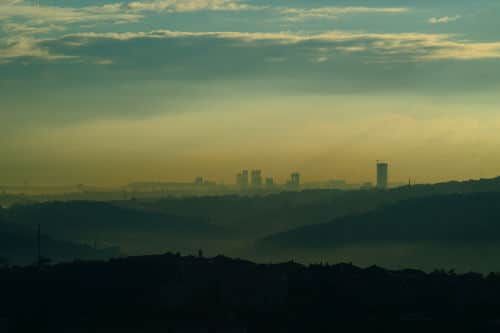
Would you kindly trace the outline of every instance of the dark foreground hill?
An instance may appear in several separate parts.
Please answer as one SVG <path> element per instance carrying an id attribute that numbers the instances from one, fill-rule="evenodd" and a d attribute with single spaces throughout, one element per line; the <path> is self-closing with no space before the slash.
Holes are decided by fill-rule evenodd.
<path id="1" fill-rule="evenodd" d="M 359 254 L 364 251 L 366 255 L 379 251 L 378 255 L 371 255 L 369 261 L 385 265 L 387 253 L 379 252 L 385 248 L 390 255 L 400 254 L 399 258 L 400 264 L 405 265 L 404 250 L 408 256 L 406 265 L 422 267 L 422 265 L 415 265 L 415 259 L 410 255 L 421 255 L 420 261 L 426 261 L 437 267 L 460 265 L 456 260 L 462 259 L 470 264 L 477 264 L 498 261 L 500 238 L 500 193 L 472 193 L 435 196 L 411 199 L 384 206 L 367 213 L 338 218 L 329 223 L 306 226 L 270 236 L 257 242 L 257 248 L 260 253 L 273 254 L 286 253 L 287 255 L 310 252 L 326 254 L 336 251 L 346 253 L 350 250 Z M 450 252 L 455 252 L 458 256 L 451 261 Z M 500 268 L 497 264 L 489 269 Z M 318 259 L 326 256 L 317 256 Z"/>
<path id="2" fill-rule="evenodd" d="M 360 328 L 364 325 L 372 331 L 419 331 L 422 327 L 457 331 L 466 327 L 481 331 L 498 329 L 495 321 L 500 318 L 500 277 L 492 273 L 486 277 L 473 273 L 459 275 L 437 271 L 429 274 L 414 270 L 391 271 L 376 267 L 362 269 L 349 264 L 304 266 L 291 262 L 282 264 L 264 265 L 222 257 L 208 258 L 184 257 L 167 254 L 158 256 L 133 257 L 102 262 L 77 262 L 39 268 L 35 267 L 0 269 L 0 324 L 14 332 L 291 332 L 321 332 Z"/>

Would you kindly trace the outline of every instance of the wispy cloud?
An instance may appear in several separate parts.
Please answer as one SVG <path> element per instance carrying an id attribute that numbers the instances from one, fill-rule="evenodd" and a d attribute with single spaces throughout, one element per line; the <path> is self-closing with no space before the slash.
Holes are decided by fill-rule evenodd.
<path id="1" fill-rule="evenodd" d="M 80 33 L 68 35 L 65 37 L 74 36 L 89 38 L 107 38 L 124 40 L 138 38 L 166 38 L 189 37 L 210 37 L 228 39 L 237 39 L 245 41 L 259 41 L 270 40 L 279 43 L 295 43 L 309 41 L 344 41 L 370 39 L 419 41 L 427 40 L 430 42 L 446 39 L 454 35 L 448 34 L 405 33 L 376 33 L 344 31 L 330 31 L 314 34 L 303 34 L 287 32 L 232 32 L 228 31 L 222 32 L 193 32 L 165 30 L 155 30 L 150 32 L 102 33 Z"/>
<path id="2" fill-rule="evenodd" d="M 444 60 L 448 59 L 461 60 L 500 59 L 500 42 L 459 42 L 449 41 L 442 43 L 441 47 L 428 54 L 422 56 L 421 58 L 427 60 Z"/>
<path id="3" fill-rule="evenodd" d="M 361 52 L 363 52 L 367 50 L 368 49 L 364 46 L 339 46 L 335 49 L 342 51 L 350 53 Z"/>
<path id="4" fill-rule="evenodd" d="M 95 6 L 78 8 L 50 6 L 34 6 L 25 2 L 17 1 L 19 2 L 0 2 L 0 20 L 16 18 L 22 18 L 34 24 L 62 24 L 92 21 L 135 21 L 140 20 L 143 16 L 137 13 L 134 13 L 121 11 L 114 5 Z"/>
<path id="5" fill-rule="evenodd" d="M 156 11 L 179 12 L 187 12 L 207 10 L 210 11 L 236 11 L 257 10 L 265 7 L 251 5 L 243 3 L 237 0 L 161 0 L 157 1 L 134 1 L 123 6 L 131 10 L 146 11 Z"/>
<path id="6" fill-rule="evenodd" d="M 17 38 L 9 39 L 4 42 L 5 45 L 0 49 L 0 63 L 8 63 L 15 60 L 27 58 L 34 59 L 38 59 L 46 61 L 53 61 L 57 60 L 75 58 L 74 56 L 53 53 L 46 47 L 41 47 L 40 41 L 27 37 L 19 37 Z"/>
<path id="7" fill-rule="evenodd" d="M 8 33 L 15 34 L 29 34 L 27 35 L 36 34 L 43 34 L 48 33 L 52 31 L 64 31 L 65 27 L 60 25 L 56 25 L 52 24 L 48 25 L 33 25 L 21 23 L 8 22 L 3 26 L 3 30 Z"/>
<path id="8" fill-rule="evenodd" d="M 309 61 L 316 63 L 322 63 L 334 59 L 336 54 L 355 53 L 364 57 L 364 61 L 373 62 L 423 62 L 443 60 L 470 60 L 500 58 L 500 42 L 476 42 L 458 39 L 452 34 L 408 33 L 369 33 L 345 31 L 333 31 L 316 34 L 272 33 L 218 32 L 193 32 L 161 30 L 146 32 L 108 33 L 100 33 L 96 32 L 67 34 L 59 38 L 49 39 L 21 39 L 10 43 L 0 54 L 0 58 L 11 61 L 17 57 L 22 58 L 30 57 L 51 60 L 64 59 L 64 55 L 60 54 L 64 48 L 56 47 L 53 55 L 50 51 L 50 46 L 64 45 L 73 47 L 70 53 L 72 57 L 77 57 L 79 49 L 91 44 L 98 40 L 100 45 L 114 41 L 125 42 L 141 39 L 155 39 L 161 45 L 161 40 L 168 40 L 168 47 L 174 50 L 188 39 L 193 48 L 198 43 L 206 45 L 207 40 L 212 40 L 213 48 L 222 47 L 226 50 L 248 47 L 257 49 L 273 46 L 275 50 L 280 50 L 279 45 L 283 45 L 282 52 L 275 57 L 286 57 L 300 50 L 299 54 L 309 55 Z M 105 64 L 114 63 L 116 55 L 104 52 L 97 56 L 106 59 Z M 89 58 L 89 63 L 98 63 L 95 56 Z M 237 41 L 237 43 L 220 43 L 215 41 Z M 270 56 L 266 56 L 261 60 L 265 61 Z M 86 61 L 83 54 L 81 60 Z M 168 61 L 168 55 L 163 56 Z"/>
<path id="9" fill-rule="evenodd" d="M 39 34 L 65 30 L 67 25 L 79 23 L 80 27 L 87 26 L 93 26 L 97 23 L 103 22 L 117 24 L 126 24 L 140 21 L 146 18 L 146 11 L 164 11 L 168 13 L 202 11 L 234 11 L 255 10 L 263 8 L 243 3 L 238 0 L 169 0 L 121 2 L 90 6 L 78 7 L 73 7 L 50 5 L 35 5 L 29 1 L 17 0 L 0 0 L 0 28 L 8 33 Z"/>
<path id="10" fill-rule="evenodd" d="M 248 43 L 254 47 L 258 47 L 261 42 L 283 45 L 302 44 L 309 42 L 314 42 L 321 54 L 317 59 L 327 60 L 333 52 L 365 53 L 375 57 L 380 60 L 389 62 L 393 60 L 413 62 L 418 61 L 447 60 L 466 60 L 500 58 L 500 42 L 476 42 L 456 39 L 454 34 L 404 33 L 370 33 L 343 31 L 333 31 L 316 34 L 298 34 L 282 32 L 278 33 L 213 32 L 192 32 L 161 30 L 148 32 L 108 33 L 85 33 L 66 35 L 65 39 L 80 39 L 84 40 L 97 39 L 110 39 L 123 41 L 140 38 L 167 39 L 184 38 L 209 38 L 227 40 L 237 40 L 243 43 Z"/>
<path id="11" fill-rule="evenodd" d="M 336 19 L 338 16 L 352 14 L 391 14 L 404 13 L 409 11 L 409 8 L 399 7 L 321 7 L 317 8 L 286 8 L 281 10 L 281 14 L 287 15 L 287 19 L 292 20 L 302 20 L 311 18 L 328 19 Z"/>
<path id="12" fill-rule="evenodd" d="M 459 15 L 455 15 L 457 16 L 450 16 L 436 17 L 432 17 L 427 21 L 431 24 L 444 24 L 456 21 L 460 19 L 462 17 Z"/>

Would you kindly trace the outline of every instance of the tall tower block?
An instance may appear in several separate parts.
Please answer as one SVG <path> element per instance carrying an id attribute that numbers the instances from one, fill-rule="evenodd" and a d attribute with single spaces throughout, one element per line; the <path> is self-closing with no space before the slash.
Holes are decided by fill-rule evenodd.
<path id="1" fill-rule="evenodd" d="M 255 187 L 260 187 L 262 184 L 262 174 L 261 170 L 252 170 L 251 173 L 251 185 Z"/>
<path id="2" fill-rule="evenodd" d="M 239 189 L 244 189 L 248 187 L 248 186 L 249 181 L 248 170 L 243 170 L 242 172 L 237 174 L 236 179 L 236 184 L 241 188 Z"/>
<path id="3" fill-rule="evenodd" d="M 377 174 L 377 189 L 387 189 L 388 187 L 388 163 L 384 162 L 377 161 L 377 168 L 376 166 Z"/>

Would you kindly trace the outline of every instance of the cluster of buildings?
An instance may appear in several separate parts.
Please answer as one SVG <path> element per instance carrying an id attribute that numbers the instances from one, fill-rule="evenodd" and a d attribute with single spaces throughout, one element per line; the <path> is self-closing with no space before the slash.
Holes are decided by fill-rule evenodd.
<path id="1" fill-rule="evenodd" d="M 215 186 L 217 185 L 215 181 L 213 181 L 205 180 L 203 177 L 199 176 L 195 178 L 194 185 L 198 186 L 200 185 L 211 186 Z"/>
<path id="2" fill-rule="evenodd" d="M 289 179 L 283 184 L 277 184 L 274 178 L 269 176 L 265 177 L 264 178 L 262 170 L 258 169 L 250 170 L 246 169 L 236 174 L 235 185 L 238 190 L 256 190 L 260 189 L 273 190 L 285 188 L 289 189 L 320 188 L 324 187 L 339 188 L 348 188 L 348 184 L 343 181 L 329 182 L 301 184 L 301 174 L 298 172 L 291 173 Z M 376 183 L 375 188 L 381 190 L 387 189 L 389 187 L 388 174 L 389 165 L 387 162 L 377 161 L 376 168 Z M 194 185 L 198 186 L 203 185 L 205 186 L 210 185 L 214 188 L 217 184 L 214 182 L 204 180 L 203 177 L 197 177 L 194 182 Z M 372 182 L 360 184 L 357 188 L 366 189 L 374 189 Z"/>
<path id="3" fill-rule="evenodd" d="M 262 170 L 256 169 L 250 171 L 250 174 L 248 170 L 243 170 L 236 175 L 236 184 L 240 189 L 253 188 L 262 188 L 263 184 L 267 188 L 271 188 L 275 186 L 275 182 L 273 177 L 268 177 L 264 178 L 262 174 Z M 300 173 L 296 172 L 291 174 L 290 179 L 286 182 L 287 187 L 294 188 L 298 188 L 300 185 Z"/>
<path id="4" fill-rule="evenodd" d="M 0 207 L 7 207 L 17 203 L 29 202 L 29 196 L 33 196 L 38 200 L 52 201 L 63 200 L 125 200 L 135 198 L 151 198 L 175 196 L 180 197 L 211 195 L 223 195 L 243 193 L 277 193 L 281 191 L 288 191 L 333 189 L 342 190 L 384 190 L 389 188 L 389 166 L 387 162 L 377 161 L 376 168 L 376 185 L 371 182 L 363 183 L 348 183 L 343 180 L 328 180 L 302 183 L 301 174 L 297 172 L 291 174 L 286 182 L 278 184 L 273 177 L 268 176 L 264 177 L 262 171 L 258 169 L 252 170 L 243 170 L 236 175 L 236 184 L 228 184 L 220 183 L 198 176 L 191 182 L 135 182 L 118 189 L 100 188 L 80 184 L 75 186 L 59 187 L 0 186 Z M 397 184 L 391 186 L 401 186 L 406 185 L 401 183 Z"/>

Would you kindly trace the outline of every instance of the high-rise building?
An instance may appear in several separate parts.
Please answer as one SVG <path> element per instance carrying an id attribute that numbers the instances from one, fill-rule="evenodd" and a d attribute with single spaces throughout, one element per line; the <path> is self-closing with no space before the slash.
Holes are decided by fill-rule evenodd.
<path id="1" fill-rule="evenodd" d="M 244 188 L 248 187 L 249 180 L 248 171 L 249 170 L 243 170 L 242 172 L 237 174 L 236 179 L 236 183 L 240 188 Z"/>
<path id="2" fill-rule="evenodd" d="M 287 183 L 288 186 L 293 188 L 297 188 L 300 187 L 300 173 L 296 172 L 295 172 L 291 174 L 290 179 Z"/>
<path id="3" fill-rule="evenodd" d="M 262 174 L 261 170 L 252 170 L 251 173 L 251 185 L 256 187 L 260 187 L 262 184 Z"/>
<path id="4" fill-rule="evenodd" d="M 387 189 L 388 185 L 388 163 L 384 162 L 379 162 L 378 160 L 376 170 L 377 168 L 377 189 Z"/>

